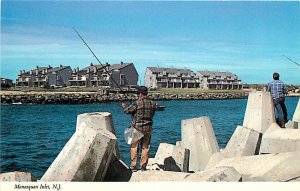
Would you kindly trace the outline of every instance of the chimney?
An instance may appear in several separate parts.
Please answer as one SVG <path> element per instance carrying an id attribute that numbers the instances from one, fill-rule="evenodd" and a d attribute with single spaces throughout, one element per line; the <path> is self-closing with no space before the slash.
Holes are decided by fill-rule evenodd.
<path id="1" fill-rule="evenodd" d="M 123 61 L 121 61 L 121 65 L 123 65 Z"/>
<path id="2" fill-rule="evenodd" d="M 31 76 L 33 72 L 32 71 L 31 69 L 29 73 L 30 73 L 30 74 Z"/>
<path id="3" fill-rule="evenodd" d="M 40 67 L 37 65 L 36 68 L 37 69 Z"/>
<path id="4" fill-rule="evenodd" d="M 20 69 L 19 75 L 22 75 L 23 73 L 22 69 L 21 71 Z"/>
<path id="5" fill-rule="evenodd" d="M 36 75 L 38 75 L 38 69 L 36 69 L 35 72 Z"/>
<path id="6" fill-rule="evenodd" d="M 25 73 L 25 70 L 23 70 L 22 73 Z"/>
<path id="7" fill-rule="evenodd" d="M 77 67 L 76 71 L 79 72 L 79 67 Z"/>
<path id="8" fill-rule="evenodd" d="M 93 63 L 90 63 L 90 66 L 93 66 Z"/>
<path id="9" fill-rule="evenodd" d="M 48 69 L 52 68 L 51 65 L 48 65 Z"/>
<path id="10" fill-rule="evenodd" d="M 64 67 L 61 65 L 60 63 L 60 67 Z"/>
<path id="11" fill-rule="evenodd" d="M 76 68 L 74 68 L 73 71 L 73 73 L 76 73 Z"/>

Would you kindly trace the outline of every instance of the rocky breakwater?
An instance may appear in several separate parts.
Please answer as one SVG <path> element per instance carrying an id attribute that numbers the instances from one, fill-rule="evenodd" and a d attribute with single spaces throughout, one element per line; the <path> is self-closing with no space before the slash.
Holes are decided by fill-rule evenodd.
<path id="1" fill-rule="evenodd" d="M 137 98 L 136 94 L 127 94 L 111 93 L 107 95 L 99 94 L 94 92 L 76 93 L 51 93 L 53 92 L 45 93 L 21 93 L 1 93 L 1 104 L 47 104 L 87 104 L 102 103 L 117 102 L 127 100 L 136 100 Z M 149 97 L 154 100 L 206 100 L 229 99 L 239 99 L 246 98 L 248 94 L 247 92 L 225 93 L 219 93 L 195 93 L 185 94 L 163 93 L 150 93 Z"/>

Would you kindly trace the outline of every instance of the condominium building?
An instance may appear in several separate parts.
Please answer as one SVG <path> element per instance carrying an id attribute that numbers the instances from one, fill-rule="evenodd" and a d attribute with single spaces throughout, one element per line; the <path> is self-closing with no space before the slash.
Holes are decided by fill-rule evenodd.
<path id="1" fill-rule="evenodd" d="M 230 72 L 226 72 L 206 71 L 198 71 L 197 74 L 201 80 L 202 82 L 200 86 L 200 88 L 205 89 L 215 89 L 219 90 L 228 89 L 243 89 L 243 84 L 239 78 L 238 77 L 238 76 Z"/>
<path id="2" fill-rule="evenodd" d="M 64 66 L 60 65 L 59 67 L 54 67 L 54 68 L 49 65 L 48 67 L 41 67 L 37 66 L 36 68 L 29 71 L 21 70 L 16 81 L 16 86 L 21 87 L 43 87 L 52 86 L 57 87 L 64 86 L 68 86 L 69 84 L 68 80 L 71 74 L 72 70 L 69 66 Z"/>
<path id="3" fill-rule="evenodd" d="M 108 87 L 112 89 L 119 87 L 117 86 L 124 87 L 129 87 L 137 85 L 138 78 L 138 74 L 133 63 L 126 63 L 120 62 L 122 63 L 111 65 L 107 63 L 104 65 L 91 63 L 90 66 L 84 68 L 80 70 L 77 68 L 74 69 L 71 76 L 69 80 L 70 86 L 85 87 L 92 87 L 103 86 Z"/>
<path id="4" fill-rule="evenodd" d="M 156 67 L 147 67 L 144 78 L 144 84 L 149 88 L 191 88 L 214 89 L 243 89 L 243 84 L 239 78 L 234 74 L 230 72 L 222 72 L 204 71 L 194 72 L 189 69 L 166 68 Z"/>
<path id="5" fill-rule="evenodd" d="M 146 70 L 144 80 L 144 84 L 149 88 L 198 88 L 201 82 L 194 72 L 192 70 L 188 69 L 165 68 L 157 67 L 147 67 Z"/>

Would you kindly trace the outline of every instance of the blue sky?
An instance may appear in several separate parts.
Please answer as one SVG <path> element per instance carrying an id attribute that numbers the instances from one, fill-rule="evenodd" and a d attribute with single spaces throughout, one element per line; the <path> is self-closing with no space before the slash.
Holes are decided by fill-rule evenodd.
<path id="1" fill-rule="evenodd" d="M 236 74 L 246 83 L 266 83 L 271 81 L 273 72 L 279 72 L 283 81 L 289 84 L 300 84 L 300 67 L 292 63 L 281 55 L 286 55 L 300 64 L 300 2 L 153 2 L 67 1 L 15 1 L 1 0 L 1 76 L 15 80 L 21 69 L 29 70 L 39 66 L 52 66 L 67 65 L 82 68 L 97 62 L 72 29 L 73 26 L 80 32 L 102 63 L 134 62 L 142 84 L 145 70 L 147 66 L 173 67 L 181 68 L 185 67 L 197 71 L 201 70 L 230 71 Z"/>

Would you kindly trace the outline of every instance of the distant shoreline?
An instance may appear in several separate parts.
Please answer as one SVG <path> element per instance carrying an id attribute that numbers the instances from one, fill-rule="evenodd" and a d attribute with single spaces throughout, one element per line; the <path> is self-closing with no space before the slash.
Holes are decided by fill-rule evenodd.
<path id="1" fill-rule="evenodd" d="M 119 102 L 129 100 L 133 101 L 137 99 L 136 94 L 130 93 L 125 95 L 117 93 L 111 93 L 106 95 L 95 92 L 32 92 L 10 91 L 1 91 L 1 104 L 87 104 L 106 103 Z M 210 91 L 211 92 L 195 93 L 169 93 L 161 92 L 163 93 L 153 92 L 149 93 L 149 97 L 154 100 L 174 100 L 172 101 L 181 100 L 215 100 L 238 99 L 243 99 L 248 97 L 249 92 L 245 91 L 220 92 L 216 92 Z M 294 97 L 299 97 L 300 93 L 292 93 L 287 96 Z"/>

